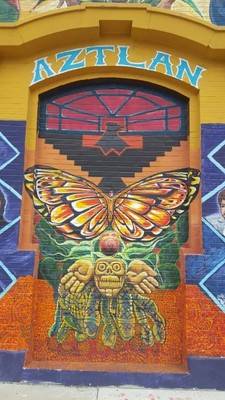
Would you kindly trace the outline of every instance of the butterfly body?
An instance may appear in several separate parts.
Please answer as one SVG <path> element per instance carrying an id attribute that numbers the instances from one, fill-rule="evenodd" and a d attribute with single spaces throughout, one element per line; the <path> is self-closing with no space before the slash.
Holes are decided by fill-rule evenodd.
<path id="1" fill-rule="evenodd" d="M 192 169 L 185 169 L 160 173 L 137 182 L 120 191 L 114 197 L 112 193 L 106 194 L 92 182 L 81 177 L 73 175 L 61 170 L 43 166 L 34 166 L 25 171 L 25 187 L 33 202 L 35 208 L 54 228 L 68 237 L 77 240 L 83 239 L 90 240 L 98 236 L 107 229 L 112 229 L 126 240 L 134 241 L 135 240 L 148 241 L 153 239 L 174 223 L 180 215 L 187 211 L 191 201 L 197 196 L 200 179 L 200 174 L 198 170 Z"/>

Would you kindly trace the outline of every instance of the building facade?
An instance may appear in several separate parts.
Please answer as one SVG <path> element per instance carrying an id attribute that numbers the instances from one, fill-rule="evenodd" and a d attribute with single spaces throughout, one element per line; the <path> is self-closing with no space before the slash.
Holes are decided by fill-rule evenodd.
<path id="1" fill-rule="evenodd" d="M 224 74 L 225 34 L 225 18 L 223 5 L 218 1 L 158 1 L 138 2 L 22 1 L 0 0 L 1 105 L 0 110 L 0 321 L 0 380 L 5 381 L 53 382 L 74 385 L 111 385 L 130 384 L 150 387 L 225 388 L 225 342 L 223 333 L 225 318 L 225 152 Z"/>

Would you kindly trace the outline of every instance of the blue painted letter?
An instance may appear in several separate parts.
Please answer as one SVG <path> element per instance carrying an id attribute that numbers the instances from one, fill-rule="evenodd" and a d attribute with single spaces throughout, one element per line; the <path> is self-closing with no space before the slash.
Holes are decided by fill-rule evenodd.
<path id="1" fill-rule="evenodd" d="M 35 60 L 35 67 L 33 71 L 33 79 L 31 83 L 31 85 L 41 81 L 52 76 L 56 75 L 56 74 L 51 67 L 51 63 L 50 65 L 46 60 L 47 57 L 42 58 L 37 60 Z"/>
<path id="2" fill-rule="evenodd" d="M 160 64 L 165 66 L 166 71 L 165 74 L 170 76 L 174 76 L 173 73 L 172 68 L 172 64 L 170 61 L 170 59 L 171 55 L 167 53 L 157 51 L 155 58 L 153 58 L 151 63 L 148 68 L 149 70 L 156 71 L 156 67 Z"/>
<path id="3" fill-rule="evenodd" d="M 56 59 L 57 61 L 63 58 L 65 58 L 63 65 L 60 69 L 58 73 L 62 73 L 73 70 L 81 68 L 83 68 L 86 66 L 85 59 L 82 60 L 78 62 L 75 62 L 83 50 L 84 49 L 76 49 L 72 50 L 66 51 L 56 54 Z"/>
<path id="4" fill-rule="evenodd" d="M 129 46 L 118 46 L 119 51 L 118 58 L 119 59 L 117 65 L 120 66 L 124 66 L 128 67 L 139 68 L 146 69 L 146 62 L 140 63 L 134 63 L 129 61 L 128 58 L 128 54 Z"/>
<path id="5" fill-rule="evenodd" d="M 205 69 L 199 66 L 196 66 L 194 72 L 192 72 L 189 64 L 188 61 L 184 60 L 185 59 L 180 59 L 180 63 L 177 67 L 177 73 L 175 77 L 180 80 L 183 80 L 184 76 L 184 73 L 186 73 L 191 85 L 197 87 L 198 87 L 198 81 L 201 77 L 202 72 L 206 70 Z"/>
<path id="6" fill-rule="evenodd" d="M 107 50 L 111 51 L 115 51 L 115 46 L 91 46 L 86 48 L 86 54 L 88 54 L 94 51 L 96 52 L 96 61 L 95 66 L 104 66 L 106 65 L 105 60 L 106 55 L 105 55 L 104 51 Z"/>

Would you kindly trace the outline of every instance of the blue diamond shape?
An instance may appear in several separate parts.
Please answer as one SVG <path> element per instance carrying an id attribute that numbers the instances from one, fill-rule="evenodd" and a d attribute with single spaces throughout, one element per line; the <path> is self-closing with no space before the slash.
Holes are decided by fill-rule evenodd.
<path id="1" fill-rule="evenodd" d="M 211 225 L 206 218 L 203 217 L 202 220 L 213 233 L 214 231 L 214 235 L 215 233 L 224 243 L 225 241 L 225 236 L 224 236 Z"/>
<path id="2" fill-rule="evenodd" d="M 16 278 L 4 264 L 0 261 L 0 299 L 7 293 L 16 282 L 17 280 Z"/>
<path id="3" fill-rule="evenodd" d="M 10 193 L 14 195 L 20 200 L 22 199 L 22 197 L 15 189 L 10 186 L 5 182 L 1 179 L 0 180 L 0 188 L 1 186 L 1 185 L 6 188 L 6 189 L 10 191 Z M 7 230 L 12 226 L 16 224 L 20 219 L 20 216 L 17 216 L 9 222 L 2 228 L 0 230 L 0 235 Z"/>
<path id="4" fill-rule="evenodd" d="M 199 284 L 200 286 L 203 290 L 214 302 L 224 313 L 225 311 L 225 260 L 223 260 L 211 271 L 205 276 Z"/>
<path id="5" fill-rule="evenodd" d="M 217 146 L 209 153 L 207 157 L 209 158 L 212 163 L 224 173 L 225 173 L 225 169 L 221 162 L 221 160 L 223 164 L 224 162 L 224 152 L 223 148 L 225 145 L 225 140 L 222 142 Z"/>
<path id="6" fill-rule="evenodd" d="M 12 145 L 4 135 L 0 132 L 0 170 L 4 169 L 5 167 L 17 158 L 20 153 L 16 147 Z"/>
<path id="7" fill-rule="evenodd" d="M 222 169 L 223 167 L 225 171 L 225 145 L 217 151 L 214 155 L 213 157 L 216 162 L 222 166 Z"/>

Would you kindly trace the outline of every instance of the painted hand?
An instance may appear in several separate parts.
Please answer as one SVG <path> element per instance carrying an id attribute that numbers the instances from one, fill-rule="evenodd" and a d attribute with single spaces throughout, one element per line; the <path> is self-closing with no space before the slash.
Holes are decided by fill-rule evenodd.
<path id="1" fill-rule="evenodd" d="M 93 276 L 93 272 L 94 268 L 91 261 L 89 260 L 84 260 L 80 259 L 82 260 L 77 260 L 74 264 L 69 267 L 68 272 L 61 280 L 61 283 L 67 291 L 69 291 L 71 294 L 76 293 L 80 293 L 83 289 L 86 284 L 90 281 Z"/>
<path id="2" fill-rule="evenodd" d="M 157 273 L 143 261 L 138 259 L 132 261 L 129 265 L 128 269 L 127 278 L 128 282 L 132 284 L 138 293 L 143 294 L 149 294 L 157 288 L 159 284 L 155 278 L 157 275 Z"/>

